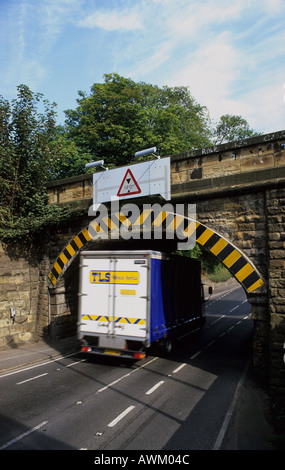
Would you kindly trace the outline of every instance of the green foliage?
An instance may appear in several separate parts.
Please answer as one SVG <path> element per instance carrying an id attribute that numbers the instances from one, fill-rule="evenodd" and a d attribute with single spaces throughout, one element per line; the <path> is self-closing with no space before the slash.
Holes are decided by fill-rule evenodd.
<path id="1" fill-rule="evenodd" d="M 49 172 L 53 156 L 53 144 L 56 132 L 54 104 L 50 105 L 40 94 L 33 94 L 26 85 L 19 85 L 17 98 L 11 103 L 0 97 L 0 192 L 1 196 L 0 205 L 0 236 L 2 240 L 17 237 L 23 237 L 36 231 L 48 223 L 61 219 L 63 214 L 59 208 L 46 205 L 48 201 L 45 184 L 49 177 Z"/>
<path id="2" fill-rule="evenodd" d="M 61 179 L 86 173 L 85 164 L 92 160 L 92 156 L 89 151 L 85 151 L 78 147 L 73 140 L 68 139 L 62 126 L 57 126 L 57 135 L 55 139 L 51 144 L 53 154 L 53 158 L 49 170 L 49 180 Z"/>
<path id="3" fill-rule="evenodd" d="M 78 148 L 85 152 L 90 152 L 94 158 L 99 160 L 103 159 L 109 167 L 118 166 L 129 163 L 134 159 L 134 153 L 144 148 L 156 146 L 161 156 L 171 154 L 209 145 L 209 122 L 207 110 L 196 103 L 186 87 L 162 88 L 144 83 L 138 83 L 117 74 L 105 74 L 105 83 L 92 85 L 89 97 L 86 93 L 79 91 L 78 107 L 74 110 L 65 111 L 67 118 L 66 123 L 67 137 L 75 143 Z"/>
<path id="4" fill-rule="evenodd" d="M 228 114 L 221 116 L 219 121 L 213 131 L 213 140 L 215 144 L 220 144 L 224 143 L 243 139 L 260 135 L 260 134 L 251 129 L 250 129 L 249 125 L 245 119 L 240 116 L 236 115 L 231 115 Z"/>
<path id="5" fill-rule="evenodd" d="M 191 258 L 199 259 L 201 261 L 201 265 L 202 273 L 208 277 L 214 282 L 222 282 L 227 280 L 231 277 L 230 273 L 215 256 L 204 250 L 200 248 L 200 247 L 197 243 L 194 248 L 188 251 L 184 250 L 180 251 L 176 251 L 176 253 L 182 256 L 187 256 Z"/>

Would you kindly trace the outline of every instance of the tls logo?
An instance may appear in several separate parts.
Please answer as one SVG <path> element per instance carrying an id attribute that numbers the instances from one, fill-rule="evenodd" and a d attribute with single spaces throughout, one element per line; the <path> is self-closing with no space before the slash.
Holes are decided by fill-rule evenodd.
<path id="1" fill-rule="evenodd" d="M 91 271 L 90 274 L 90 282 L 93 283 L 110 283 L 110 277 L 111 273 L 106 271 L 101 271 L 97 272 L 95 271 Z"/>
<path id="2" fill-rule="evenodd" d="M 90 283 L 94 283 L 96 284 L 100 283 L 123 284 L 139 284 L 139 273 L 135 271 L 125 271 L 127 272 L 119 271 L 90 271 L 89 279 Z"/>

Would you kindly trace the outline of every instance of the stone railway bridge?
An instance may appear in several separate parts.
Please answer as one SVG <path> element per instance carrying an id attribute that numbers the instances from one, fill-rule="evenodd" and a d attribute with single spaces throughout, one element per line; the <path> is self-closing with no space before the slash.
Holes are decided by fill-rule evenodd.
<path id="1" fill-rule="evenodd" d="M 163 210 L 152 223 L 163 224 L 164 230 L 182 224 L 184 232 L 189 235 L 196 230 L 196 240 L 199 245 L 219 258 L 243 287 L 252 306 L 252 317 L 255 325 L 253 349 L 254 364 L 278 394 L 285 391 L 284 345 L 285 339 L 285 130 L 244 140 L 170 156 L 171 160 L 171 204 L 196 204 L 196 221 L 190 221 L 181 216 L 170 216 Z M 150 248 L 162 251 L 176 249 L 177 243 L 173 244 L 165 237 L 161 240 L 134 239 L 129 241 L 98 239 L 98 234 L 108 234 L 131 222 L 118 214 L 112 218 L 106 217 L 98 226 L 88 215 L 88 210 L 92 203 L 92 175 L 86 174 L 80 176 L 52 182 L 47 185 L 50 204 L 66 204 L 74 209 L 74 218 L 68 226 L 53 233 L 48 247 L 39 267 L 39 280 L 36 327 L 41 336 L 47 331 L 52 339 L 74 332 L 77 319 L 78 253 L 85 247 L 96 249 Z M 143 204 L 159 202 L 163 206 L 167 201 L 153 197 L 146 200 L 142 198 L 125 201 L 134 203 L 142 207 L 141 214 L 132 226 L 136 225 L 139 230 L 149 215 L 143 208 Z"/>

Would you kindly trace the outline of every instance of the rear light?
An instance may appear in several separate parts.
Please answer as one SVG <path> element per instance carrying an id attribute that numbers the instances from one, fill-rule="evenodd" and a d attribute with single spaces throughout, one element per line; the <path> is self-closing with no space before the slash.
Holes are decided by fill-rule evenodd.
<path id="1" fill-rule="evenodd" d="M 91 347 L 87 346 L 83 346 L 81 349 L 82 352 L 90 352 L 91 351 Z"/>
<path id="2" fill-rule="evenodd" d="M 133 354 L 133 357 L 137 359 L 141 359 L 147 356 L 146 355 L 146 354 L 142 352 L 137 352 Z"/>

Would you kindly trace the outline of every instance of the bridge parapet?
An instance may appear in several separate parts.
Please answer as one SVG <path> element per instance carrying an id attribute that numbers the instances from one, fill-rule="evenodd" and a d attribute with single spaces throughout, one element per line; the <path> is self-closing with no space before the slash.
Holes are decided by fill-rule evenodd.
<path id="1" fill-rule="evenodd" d="M 183 153 L 170 156 L 171 162 L 171 190 L 173 198 L 188 197 L 198 197 L 210 192 L 217 193 L 251 187 L 255 188 L 265 185 L 285 183 L 285 130 L 279 132 L 267 134 L 256 137 Z M 81 201 L 89 201 L 92 197 L 92 173 L 55 181 L 49 182 L 47 188 L 50 203 L 74 203 Z"/>

